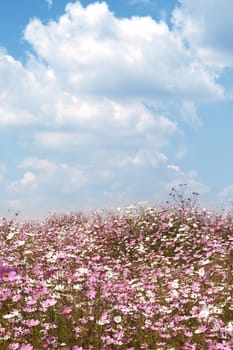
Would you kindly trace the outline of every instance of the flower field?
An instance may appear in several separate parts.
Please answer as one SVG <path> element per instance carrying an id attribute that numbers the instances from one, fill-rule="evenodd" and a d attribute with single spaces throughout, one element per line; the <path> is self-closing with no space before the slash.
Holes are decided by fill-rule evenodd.
<path id="1" fill-rule="evenodd" d="M 233 350 L 233 307 L 232 300 L 233 278 L 233 215 L 225 212 L 217 213 L 199 208 L 173 206 L 169 204 L 159 208 L 146 208 L 117 213 L 113 212 L 100 214 L 96 213 L 86 216 L 82 213 L 51 216 L 42 221 L 15 222 L 2 218 L 0 222 L 0 350 L 10 349 L 31 350 L 33 349 L 94 350 L 182 349 L 184 350 L 205 349 Z"/>

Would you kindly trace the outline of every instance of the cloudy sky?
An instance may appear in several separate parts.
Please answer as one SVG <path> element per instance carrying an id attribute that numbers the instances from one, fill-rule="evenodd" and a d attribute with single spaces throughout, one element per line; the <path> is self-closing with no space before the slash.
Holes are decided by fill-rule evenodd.
<path id="1" fill-rule="evenodd" d="M 0 3 L 0 216 L 19 211 L 26 217 L 41 217 L 52 211 L 88 210 L 97 208 L 122 207 L 144 201 L 154 204 L 169 199 L 168 194 L 172 186 L 186 182 L 190 191 L 199 191 L 201 202 L 206 206 L 227 205 L 233 198 L 233 117 L 233 47 L 232 42 L 233 20 L 233 6 L 229 0 L 109 0 L 105 2 L 53 0 L 5 0 Z"/>

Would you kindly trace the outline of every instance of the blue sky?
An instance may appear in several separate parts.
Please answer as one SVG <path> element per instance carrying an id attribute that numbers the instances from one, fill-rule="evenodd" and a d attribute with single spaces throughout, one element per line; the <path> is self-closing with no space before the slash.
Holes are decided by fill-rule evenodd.
<path id="1" fill-rule="evenodd" d="M 99 208 L 123 207 L 140 202 L 155 204 L 167 200 L 169 191 L 175 185 L 187 182 L 189 190 L 199 192 L 202 205 L 209 207 L 227 207 L 233 198 L 233 163 L 231 159 L 233 148 L 232 134 L 233 126 L 232 112 L 233 108 L 233 51 L 231 34 L 233 29 L 233 12 L 229 0 L 179 0 L 125 0 L 100 2 L 56 0 L 52 1 L 9 0 L 0 2 L 0 186 L 1 190 L 0 215 L 20 211 L 22 217 L 40 217 L 55 211 L 89 210 Z"/>

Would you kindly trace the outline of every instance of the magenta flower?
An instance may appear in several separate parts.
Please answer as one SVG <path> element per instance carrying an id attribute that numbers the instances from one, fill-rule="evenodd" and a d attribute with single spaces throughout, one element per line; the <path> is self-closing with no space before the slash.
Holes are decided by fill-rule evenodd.
<path id="1" fill-rule="evenodd" d="M 0 266 L 0 279 L 4 281 L 13 281 L 15 278 L 17 274 L 16 272 L 13 268 L 6 266 Z"/>
<path id="2" fill-rule="evenodd" d="M 22 344 L 22 345 L 19 350 L 33 350 L 33 346 L 29 344 Z"/>
<path id="3" fill-rule="evenodd" d="M 72 308 L 68 306 L 64 306 L 63 308 L 62 306 L 62 312 L 61 310 L 62 314 L 67 314 L 71 313 L 72 309 Z"/>
<path id="4" fill-rule="evenodd" d="M 96 291 L 92 290 L 88 290 L 85 294 L 88 298 L 93 299 L 94 299 L 96 295 Z"/>
<path id="5" fill-rule="evenodd" d="M 25 320 L 24 323 L 25 324 L 29 327 L 33 327 L 38 325 L 40 322 L 39 320 L 33 319 L 27 319 L 29 320 Z"/>
<path id="6" fill-rule="evenodd" d="M 46 300 L 41 302 L 41 305 L 45 308 L 47 308 L 56 304 L 57 302 L 57 300 L 53 298 L 49 298 Z"/>
<path id="7" fill-rule="evenodd" d="M 17 350 L 19 347 L 19 343 L 13 343 L 8 346 L 9 350 Z"/>

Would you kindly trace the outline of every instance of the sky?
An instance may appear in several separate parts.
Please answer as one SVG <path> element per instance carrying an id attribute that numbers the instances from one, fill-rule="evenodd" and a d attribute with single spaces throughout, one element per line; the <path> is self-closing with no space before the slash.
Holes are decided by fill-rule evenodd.
<path id="1" fill-rule="evenodd" d="M 232 42 L 233 20 L 232 4 L 227 0 L 125 0 L 96 2 L 92 1 L 42 0 L 1 0 L 0 6 L 0 217 L 18 212 L 23 217 L 34 218 L 46 216 L 54 212 L 88 211 L 98 209 L 122 208 L 146 202 L 150 205 L 156 205 L 169 199 L 169 193 L 172 187 L 186 182 L 189 192 L 198 192 L 201 205 L 212 208 L 231 206 L 233 199 L 233 117 L 233 47 Z"/>

